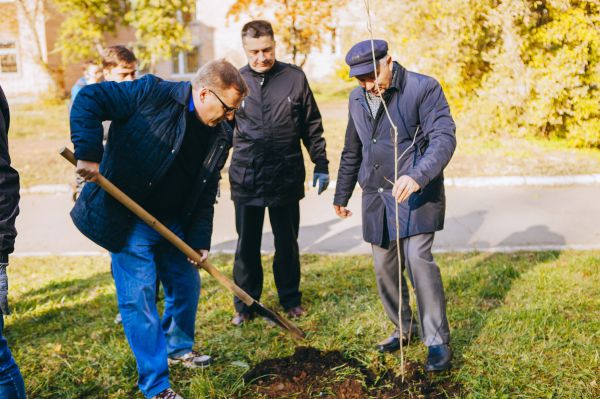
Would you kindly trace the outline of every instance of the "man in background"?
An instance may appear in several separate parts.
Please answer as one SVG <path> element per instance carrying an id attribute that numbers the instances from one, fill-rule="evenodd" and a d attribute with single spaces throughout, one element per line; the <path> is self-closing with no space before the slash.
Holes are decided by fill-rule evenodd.
<path id="1" fill-rule="evenodd" d="M 87 85 L 100 82 L 102 79 L 102 68 L 98 64 L 93 61 L 86 61 L 83 66 L 83 76 L 76 81 L 71 90 L 71 104 L 72 104 L 80 90 Z"/>
<path id="2" fill-rule="evenodd" d="M 121 82 L 134 80 L 136 78 L 137 66 L 137 59 L 132 51 L 122 45 L 115 45 L 106 48 L 103 53 L 102 66 L 102 73 L 105 81 Z"/>
<path id="3" fill-rule="evenodd" d="M 137 59 L 132 51 L 122 45 L 115 45 L 106 48 L 103 52 L 102 67 L 101 73 L 105 81 L 119 82 L 135 80 L 137 69 Z M 85 182 L 83 178 L 76 174 L 75 188 L 73 192 L 73 201 L 75 201 L 79 195 Z M 110 121 L 103 122 L 104 134 L 104 143 L 107 139 L 110 125 Z M 116 315 L 115 322 L 120 323 L 120 315 Z M 99 81 L 91 81 L 91 83 L 96 83 Z M 78 93 L 81 88 L 76 91 Z M 71 99 L 74 99 L 74 94 Z"/>
<path id="4" fill-rule="evenodd" d="M 3 316 L 10 313 L 8 305 L 8 279 L 6 269 L 9 263 L 9 255 L 14 249 L 14 243 L 17 233 L 15 227 L 15 221 L 19 211 L 19 176 L 17 172 L 11 165 L 8 147 L 8 133 L 10 121 L 10 116 L 8 104 L 2 88 L 0 86 L 0 399 L 25 399 L 25 389 L 23 379 L 19 369 L 9 350 L 7 341 L 2 335 L 4 325 Z"/>

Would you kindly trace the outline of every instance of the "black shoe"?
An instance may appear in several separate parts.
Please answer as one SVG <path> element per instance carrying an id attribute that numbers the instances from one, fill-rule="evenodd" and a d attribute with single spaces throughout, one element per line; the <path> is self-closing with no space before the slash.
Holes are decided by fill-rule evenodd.
<path id="1" fill-rule="evenodd" d="M 232 319 L 231 322 L 233 325 L 238 327 L 241 326 L 253 318 L 252 314 L 240 312 L 236 312 L 236 313 Z"/>
<path id="2" fill-rule="evenodd" d="M 376 344 L 376 348 L 378 351 L 383 353 L 388 352 L 392 352 L 396 351 L 400 349 L 400 341 L 399 337 L 394 333 L 393 335 L 380 342 Z M 402 346 L 407 346 L 409 343 L 409 338 L 405 335 L 402 340 Z"/>
<path id="3" fill-rule="evenodd" d="M 286 310 L 288 317 L 289 318 L 294 319 L 306 316 L 307 313 L 305 309 L 301 306 L 296 306 Z"/>
<path id="4" fill-rule="evenodd" d="M 449 345 L 445 344 L 429 346 L 427 360 L 425 366 L 425 370 L 429 372 L 442 371 L 447 370 L 451 368 L 452 351 Z"/>

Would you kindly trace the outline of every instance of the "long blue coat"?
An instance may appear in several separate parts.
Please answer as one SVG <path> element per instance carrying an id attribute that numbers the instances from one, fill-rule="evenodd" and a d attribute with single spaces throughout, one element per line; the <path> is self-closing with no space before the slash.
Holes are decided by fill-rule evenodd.
<path id="1" fill-rule="evenodd" d="M 186 114 L 191 91 L 190 82 L 169 82 L 152 75 L 147 75 L 135 81 L 118 83 L 106 82 L 85 86 L 76 97 L 70 114 L 71 136 L 77 159 L 100 162 L 100 172 L 134 200 L 142 204 L 174 161 L 183 141 L 186 127 Z M 209 142 L 210 148 L 204 160 L 199 159 L 203 164 L 191 194 L 179 214 L 185 226 L 185 241 L 195 249 L 210 249 L 215 201 L 220 175 L 219 171 L 223 167 L 231 147 L 232 132 L 227 123 L 222 123 L 213 129 Z M 134 215 L 95 184 L 87 183 L 71 212 L 72 220 L 78 229 L 91 240 L 112 252 L 117 252 L 123 247 L 132 226 Z M 106 148 L 102 145 L 103 135 L 102 123 L 105 119 L 112 121 Z"/>
<path id="2" fill-rule="evenodd" d="M 391 117 L 398 130 L 398 156 L 410 146 L 419 125 L 415 145 L 399 161 L 398 176 L 409 175 L 420 185 L 421 190 L 412 194 L 406 202 L 399 204 L 400 238 L 437 231 L 443 229 L 445 210 L 445 199 L 443 170 L 450 160 L 456 146 L 455 125 L 442 89 L 438 82 L 433 78 L 408 71 L 395 62 L 392 86 L 383 94 Z M 396 240 L 395 213 L 395 201 L 391 193 L 393 185 L 386 180 L 394 181 L 394 155 L 393 130 L 381 106 L 377 117 L 373 119 L 366 101 L 364 89 L 359 87 L 351 92 L 349 102 L 349 120 L 338 175 L 334 204 L 346 206 L 351 196 L 357 181 L 362 189 L 362 205 L 363 237 L 366 242 L 387 247 L 387 240 Z M 387 227 L 387 237 L 383 227 Z"/>

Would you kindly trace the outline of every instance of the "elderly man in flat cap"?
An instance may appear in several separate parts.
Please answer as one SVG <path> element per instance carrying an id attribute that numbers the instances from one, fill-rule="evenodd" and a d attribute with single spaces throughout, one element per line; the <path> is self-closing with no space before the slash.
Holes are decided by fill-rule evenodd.
<path id="1" fill-rule="evenodd" d="M 335 211 L 340 218 L 350 217 L 353 213 L 346 207 L 358 180 L 362 190 L 362 215 L 364 240 L 371 243 L 378 291 L 385 311 L 396 327 L 392 335 L 376 345 L 380 352 L 391 352 L 410 342 L 409 337 L 415 333 L 418 324 L 422 342 L 429 348 L 425 367 L 427 371 L 449 370 L 452 353 L 449 344 L 450 335 L 446 312 L 445 296 L 439 268 L 433 258 L 431 250 L 435 232 L 443 228 L 445 208 L 444 181 L 443 170 L 451 159 L 456 146 L 455 127 L 447 102 L 440 84 L 433 78 L 408 71 L 388 54 L 388 44 L 382 40 L 367 40 L 354 45 L 346 55 L 346 62 L 350 67 L 350 76 L 356 78 L 360 86 L 350 93 L 349 116 L 334 200 Z M 403 275 L 405 268 L 415 290 L 419 323 L 414 322 L 406 281 Z M 395 140 L 398 156 L 398 179 L 394 182 L 394 144 Z M 400 301 L 399 278 L 402 283 L 402 309 L 400 322 L 398 309 Z M 399 230 L 396 229 L 396 201 L 398 205 Z M 391 119 L 385 114 L 383 102 L 387 105 Z M 396 141 L 391 123 L 398 127 Z M 400 244 L 400 262 L 398 262 L 397 238 Z M 399 336 L 401 321 L 403 336 Z"/>

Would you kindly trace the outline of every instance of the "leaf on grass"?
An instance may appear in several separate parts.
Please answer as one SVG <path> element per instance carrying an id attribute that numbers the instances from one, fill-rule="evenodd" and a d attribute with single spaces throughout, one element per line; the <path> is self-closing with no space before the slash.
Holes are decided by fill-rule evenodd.
<path id="1" fill-rule="evenodd" d="M 246 362 L 237 360 L 239 361 L 235 361 L 231 362 L 231 364 L 238 367 L 245 368 L 249 369 L 250 367 Z"/>

